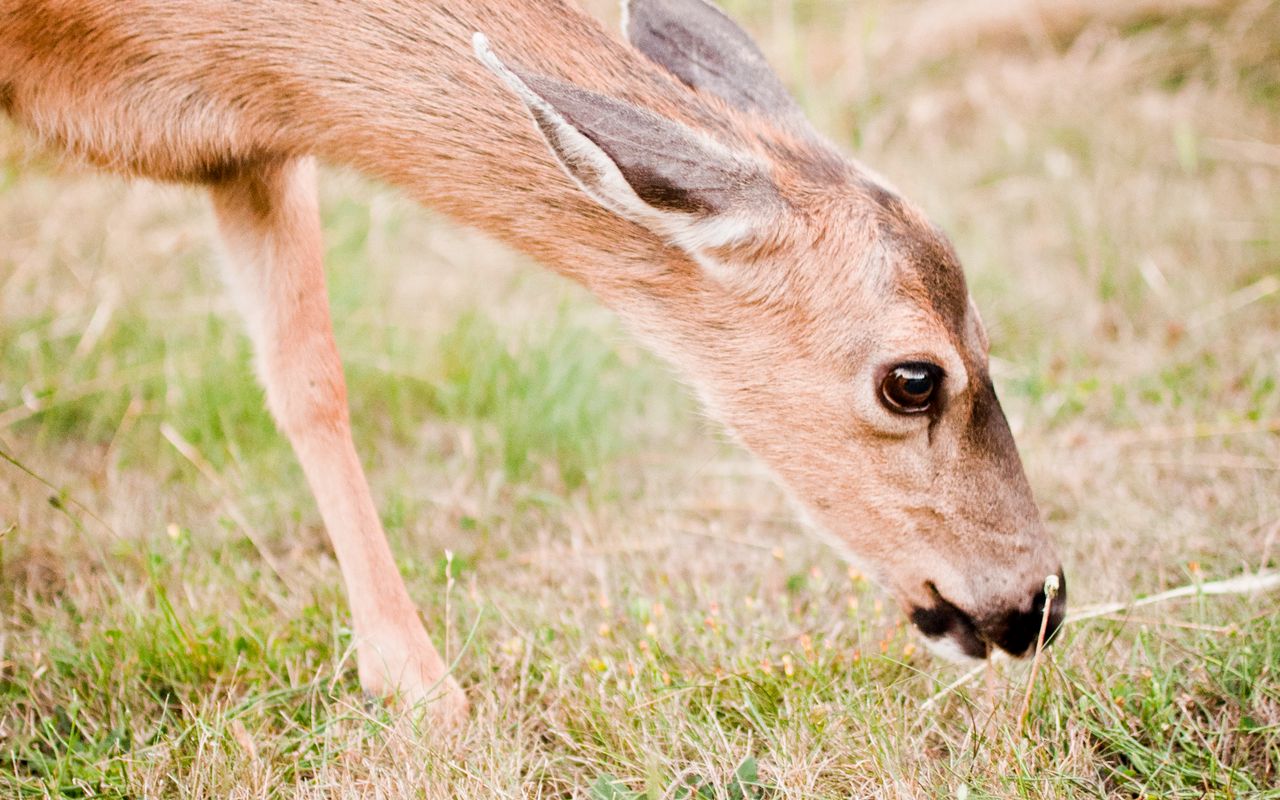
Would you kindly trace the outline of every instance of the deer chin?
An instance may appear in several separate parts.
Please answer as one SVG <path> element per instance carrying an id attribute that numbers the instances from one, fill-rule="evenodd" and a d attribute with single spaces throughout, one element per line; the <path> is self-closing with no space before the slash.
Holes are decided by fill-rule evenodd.
<path id="1" fill-rule="evenodd" d="M 931 653 L 944 661 L 955 664 L 973 665 L 983 662 L 987 659 L 976 657 L 967 652 L 964 646 L 953 638 L 947 636 L 941 637 L 931 637 L 921 633 L 920 638 Z"/>

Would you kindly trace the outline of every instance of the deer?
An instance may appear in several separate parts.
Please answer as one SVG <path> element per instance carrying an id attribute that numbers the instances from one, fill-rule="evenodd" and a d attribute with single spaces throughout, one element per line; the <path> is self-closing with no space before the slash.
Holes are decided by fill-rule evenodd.
<path id="1" fill-rule="evenodd" d="M 354 169 L 463 224 L 482 230 L 587 289 L 689 385 L 705 409 L 775 476 L 808 523 L 885 589 L 927 641 L 947 657 L 982 659 L 997 651 L 1025 656 L 1045 624 L 1050 638 L 1064 617 L 1065 591 L 1046 598 L 1045 577 L 1063 575 L 990 377 L 988 337 L 948 237 L 886 180 L 817 132 L 751 36 L 708 0 L 624 0 L 621 37 L 566 0 L 0 0 L 0 110 L 42 142 L 111 172 L 206 189 L 223 245 L 226 279 L 247 329 L 268 407 L 304 471 L 339 565 L 351 616 L 361 689 L 427 711 L 444 726 L 468 717 L 468 696 L 436 650 L 393 560 L 352 436 L 343 371 L 328 310 L 317 196 L 317 161 Z"/>

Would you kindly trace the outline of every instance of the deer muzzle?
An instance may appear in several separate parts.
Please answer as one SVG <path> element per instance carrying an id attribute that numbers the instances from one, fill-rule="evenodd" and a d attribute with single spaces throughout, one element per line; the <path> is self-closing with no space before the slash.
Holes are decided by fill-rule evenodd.
<path id="1" fill-rule="evenodd" d="M 1067 592 L 1064 576 L 1060 568 L 1057 573 L 1058 587 L 1056 595 L 1050 599 L 1042 585 L 1029 590 L 1021 601 L 1005 608 L 979 615 L 967 612 L 943 596 L 931 582 L 926 586 L 933 598 L 933 605 L 914 608 L 910 613 L 911 621 L 942 655 L 955 655 L 976 659 L 986 659 L 996 647 L 1015 657 L 1021 657 L 1033 653 L 1043 626 L 1045 644 L 1052 642 L 1065 617 Z"/>

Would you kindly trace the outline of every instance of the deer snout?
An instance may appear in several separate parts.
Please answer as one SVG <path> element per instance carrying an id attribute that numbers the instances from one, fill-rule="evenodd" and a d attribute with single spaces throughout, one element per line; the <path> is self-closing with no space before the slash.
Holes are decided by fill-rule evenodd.
<path id="1" fill-rule="evenodd" d="M 933 605 L 914 608 L 910 613 L 911 620 L 938 652 L 947 657 L 961 656 L 976 659 L 985 659 L 996 647 L 1018 658 L 1033 652 L 1042 624 L 1045 628 L 1045 643 L 1051 643 L 1065 616 L 1067 592 L 1064 576 L 1060 568 L 1057 573 L 1058 587 L 1056 594 L 1050 602 L 1043 585 L 1028 591 L 1021 601 L 1009 607 L 975 615 L 964 610 L 944 597 L 931 582 L 925 586 L 933 597 Z M 1046 621 L 1045 616 L 1046 603 L 1050 603 Z"/>
<path id="2" fill-rule="evenodd" d="M 1045 627 L 1045 644 L 1052 641 L 1065 616 L 1067 592 L 1064 576 L 1060 568 L 1057 573 L 1058 583 L 1056 594 L 1050 603 L 1043 585 L 1038 587 L 1032 595 L 1029 609 L 1018 608 L 1004 611 L 986 620 L 978 626 L 979 634 L 984 640 L 1015 656 L 1024 656 L 1034 651 L 1041 627 Z M 1047 621 L 1045 617 L 1046 603 L 1049 603 Z"/>

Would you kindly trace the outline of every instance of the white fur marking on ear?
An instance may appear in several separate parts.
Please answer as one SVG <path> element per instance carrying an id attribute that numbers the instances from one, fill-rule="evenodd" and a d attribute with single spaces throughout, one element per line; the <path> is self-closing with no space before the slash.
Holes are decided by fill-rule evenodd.
<path id="1" fill-rule="evenodd" d="M 486 36 L 477 31 L 473 36 L 473 44 L 477 57 L 507 85 L 521 99 L 531 112 L 540 113 L 555 126 L 560 145 L 568 151 L 562 156 L 535 119 L 535 124 L 567 174 L 591 197 L 606 208 L 635 221 L 648 222 L 654 210 L 636 195 L 614 162 L 596 145 L 563 117 L 554 107 L 535 92 L 513 71 L 504 64 L 491 49 Z M 565 159 L 581 160 L 595 172 L 596 185 L 589 185 Z"/>
<path id="2" fill-rule="evenodd" d="M 690 255 L 702 270 L 724 285 L 735 279 L 736 270 L 728 267 L 707 252 L 717 248 L 731 246 L 748 240 L 755 227 L 751 220 L 743 216 L 725 215 L 702 219 L 683 214 L 667 213 L 656 227 L 673 243 Z"/>
<path id="3" fill-rule="evenodd" d="M 722 214 L 710 218 L 696 219 L 688 215 L 677 215 L 684 218 L 685 224 L 672 226 L 671 235 L 674 241 L 689 250 L 702 250 L 735 245 L 748 239 L 753 231 L 754 223 L 745 216 L 730 214 Z"/>
<path id="4" fill-rule="evenodd" d="M 631 38 L 629 33 L 630 27 L 631 0 L 621 0 L 620 7 L 620 29 L 623 39 L 630 42 Z"/>
<path id="5" fill-rule="evenodd" d="M 701 266 L 721 279 L 727 279 L 726 269 L 702 254 L 707 250 L 733 245 L 748 240 L 754 231 L 755 223 L 745 214 L 727 214 L 705 217 L 656 209 L 638 196 L 610 157 L 584 134 L 566 120 L 557 110 L 496 56 L 484 34 L 475 32 L 472 39 L 476 56 L 520 98 L 533 116 L 535 124 L 565 172 L 585 193 L 601 205 L 617 214 L 652 230 L 691 255 Z M 722 151 L 726 160 L 735 158 L 716 142 L 707 139 L 701 144 L 709 150 Z M 555 142 L 543 128 L 544 120 L 555 128 Z"/>

